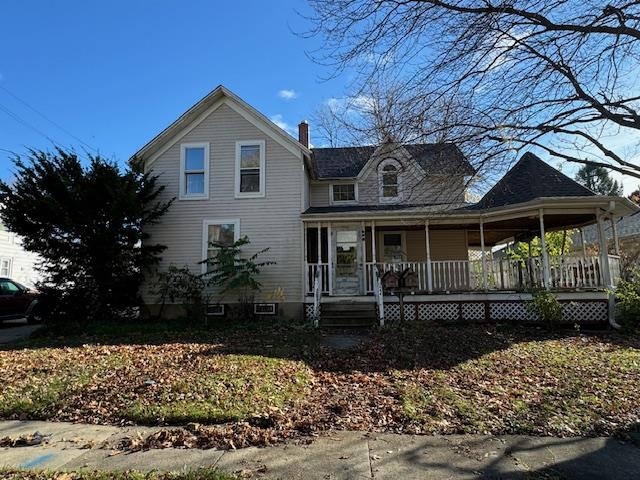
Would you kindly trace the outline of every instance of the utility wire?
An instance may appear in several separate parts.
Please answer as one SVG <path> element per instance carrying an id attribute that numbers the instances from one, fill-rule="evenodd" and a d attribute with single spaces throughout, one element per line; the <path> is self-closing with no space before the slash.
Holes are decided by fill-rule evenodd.
<path id="1" fill-rule="evenodd" d="M 99 154 L 98 150 L 84 141 L 56 122 L 51 119 L 43 113 L 15 94 L 2 85 L 0 85 L 0 88 L 16 100 L 24 105 L 38 115 L 77 141 L 86 148 L 93 151 L 97 154 Z"/>
<path id="2" fill-rule="evenodd" d="M 61 143 L 57 142 L 41 130 L 31 124 L 2 104 L 0 104 L 0 110 L 2 111 L 19 123 L 28 128 L 32 130 L 45 138 L 49 141 L 54 145 L 61 145 Z"/>

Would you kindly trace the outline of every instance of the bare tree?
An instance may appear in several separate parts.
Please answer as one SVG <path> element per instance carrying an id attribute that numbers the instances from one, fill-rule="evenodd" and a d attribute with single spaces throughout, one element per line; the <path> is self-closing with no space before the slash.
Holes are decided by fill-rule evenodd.
<path id="1" fill-rule="evenodd" d="M 600 0 L 310 0 L 313 10 L 314 34 L 324 37 L 323 48 L 314 53 L 315 59 L 339 70 L 355 67 L 360 74 L 357 97 L 367 90 L 373 78 L 391 74 L 401 89 L 403 121 L 408 124 L 416 140 L 439 138 L 457 143 L 464 151 L 477 153 L 478 170 L 523 149 L 534 147 L 565 161 L 602 166 L 640 179 L 640 167 L 620 139 L 630 139 L 634 149 L 640 138 L 640 125 L 638 60 L 640 51 L 640 1 L 612 0 L 606 5 Z"/>

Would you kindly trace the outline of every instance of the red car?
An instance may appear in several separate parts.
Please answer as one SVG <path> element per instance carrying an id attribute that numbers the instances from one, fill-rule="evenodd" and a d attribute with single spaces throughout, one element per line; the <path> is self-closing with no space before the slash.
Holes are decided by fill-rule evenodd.
<path id="1" fill-rule="evenodd" d="M 26 287 L 15 281 L 5 277 L 0 277 L 0 322 L 11 319 L 24 318 L 26 317 L 29 322 L 37 322 L 39 319 L 37 311 L 38 298 L 37 292 Z"/>

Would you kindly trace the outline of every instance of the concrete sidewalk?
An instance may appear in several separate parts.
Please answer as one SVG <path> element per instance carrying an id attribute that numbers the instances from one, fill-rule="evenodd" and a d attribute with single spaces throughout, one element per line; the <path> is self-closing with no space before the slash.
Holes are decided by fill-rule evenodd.
<path id="1" fill-rule="evenodd" d="M 202 467 L 214 467 L 224 471 L 240 473 L 246 478 L 319 479 L 448 479 L 483 478 L 526 479 L 545 478 L 578 479 L 627 479 L 640 477 L 640 450 L 637 446 L 610 438 L 545 438 L 518 436 L 482 436 L 476 435 L 422 436 L 349 432 L 336 432 L 318 438 L 310 445 L 284 445 L 266 448 L 250 448 L 232 451 L 185 449 L 168 449 L 131 453 L 119 453 L 115 448 L 124 436 L 131 436 L 139 432 L 144 435 L 158 429 L 138 427 L 124 428 L 63 423 L 6 421 L 0 423 L 0 438 L 8 436 L 12 438 L 37 432 L 50 436 L 48 442 L 36 446 L 5 448 L 0 449 L 0 466 L 34 469 L 72 470 L 79 469 L 122 470 L 156 470 L 177 471 Z"/>

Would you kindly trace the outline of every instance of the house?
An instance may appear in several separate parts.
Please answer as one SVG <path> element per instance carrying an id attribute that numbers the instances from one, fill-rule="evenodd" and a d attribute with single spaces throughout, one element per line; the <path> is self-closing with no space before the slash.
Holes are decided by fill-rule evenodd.
<path id="1" fill-rule="evenodd" d="M 0 222 L 0 277 L 9 277 L 24 285 L 32 287 L 41 278 L 35 267 L 38 261 L 37 255 L 26 251 L 22 246 L 21 239 L 13 233 L 8 231 L 2 222 Z"/>
<path id="2" fill-rule="evenodd" d="M 396 292 L 384 290 L 381 278 L 385 271 L 414 271 L 415 283 L 404 302 L 404 314 L 413 318 L 477 321 L 486 320 L 531 320 L 533 315 L 526 306 L 532 287 L 558 290 L 567 321 L 608 321 L 608 296 L 604 289 L 616 282 L 616 258 L 605 254 L 590 257 L 536 258 L 523 263 L 489 259 L 486 253 L 491 247 L 511 239 L 526 240 L 541 232 L 597 224 L 634 212 L 638 208 L 625 198 L 597 196 L 528 152 L 477 204 L 466 203 L 466 182 L 476 172 L 455 144 L 402 145 L 389 141 L 381 145 L 340 148 L 309 148 L 309 126 L 303 121 L 299 126 L 299 139 L 294 139 L 225 87 L 219 86 L 143 147 L 135 157 L 165 185 L 164 197 L 177 199 L 161 223 L 148 229 L 153 241 L 167 245 L 160 267 L 188 265 L 194 272 L 206 267 L 200 263 L 210 252 L 208 241 L 229 242 L 246 235 L 251 240 L 247 254 L 269 247 L 266 258 L 278 263 L 263 270 L 257 311 L 296 317 L 304 316 L 326 324 L 339 324 L 347 318 L 376 318 L 381 322 L 399 318 L 400 308 Z M 229 296 L 214 301 L 231 304 L 236 300 Z M 478 259 L 469 255 L 470 249 L 483 251 Z M 150 305 L 158 301 L 147 293 L 145 298 Z M 221 306 L 210 313 L 224 313 Z"/>

